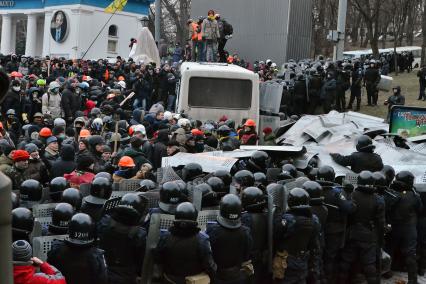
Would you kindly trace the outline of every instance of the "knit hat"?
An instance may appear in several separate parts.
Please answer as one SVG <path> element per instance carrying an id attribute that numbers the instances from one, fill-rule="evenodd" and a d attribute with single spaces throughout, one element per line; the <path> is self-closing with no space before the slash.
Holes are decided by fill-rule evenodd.
<path id="1" fill-rule="evenodd" d="M 39 148 L 33 143 L 29 143 L 25 145 L 25 151 L 26 151 L 30 154 L 34 152 L 40 151 L 39 150 Z"/>
<path id="2" fill-rule="evenodd" d="M 50 143 L 57 142 L 57 138 L 54 136 L 49 137 L 46 141 L 46 145 L 49 145 Z"/>
<path id="3" fill-rule="evenodd" d="M 94 163 L 94 159 L 89 155 L 84 154 L 79 156 L 78 156 L 76 161 L 77 163 L 77 170 L 81 170 L 85 171 Z"/>
<path id="4" fill-rule="evenodd" d="M 271 132 L 272 134 L 272 128 L 270 127 L 266 127 L 263 129 L 263 133 L 266 135 L 270 134 Z"/>
<path id="5" fill-rule="evenodd" d="M 107 145 L 103 145 L 103 153 L 112 153 L 112 151 L 111 147 Z"/>
<path id="6" fill-rule="evenodd" d="M 12 157 L 12 158 L 14 162 L 24 161 L 28 160 L 30 156 L 28 152 L 24 150 L 17 150 L 13 152 Z"/>
<path id="7" fill-rule="evenodd" d="M 13 255 L 13 261 L 29 262 L 31 260 L 32 254 L 32 248 L 30 244 L 27 241 L 23 240 L 17 240 L 19 241 L 15 241 L 12 245 Z"/>

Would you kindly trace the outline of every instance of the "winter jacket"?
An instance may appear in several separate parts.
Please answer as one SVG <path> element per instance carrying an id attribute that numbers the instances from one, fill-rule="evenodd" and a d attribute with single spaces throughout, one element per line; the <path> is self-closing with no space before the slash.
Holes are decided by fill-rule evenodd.
<path id="1" fill-rule="evenodd" d="M 67 118 L 74 117 L 75 113 L 80 109 L 81 104 L 81 100 L 79 96 L 80 95 L 75 94 L 72 89 L 68 88 L 67 88 L 62 92 L 61 103 L 62 107 L 64 111 L 65 118 Z"/>
<path id="2" fill-rule="evenodd" d="M 202 32 L 203 38 L 207 39 L 208 40 L 212 40 L 217 41 L 218 38 L 220 38 L 219 26 L 216 20 L 211 20 L 207 18 L 203 21 L 202 26 Z"/>
<path id="3" fill-rule="evenodd" d="M 74 160 L 75 152 L 74 154 L 74 149 L 72 146 L 68 145 L 64 145 L 61 150 L 60 155 L 60 156 L 57 160 L 52 163 L 51 174 L 51 178 L 59 177 L 63 177 L 65 175 L 63 174 L 68 174 L 72 172 L 76 169 L 76 163 Z"/>
<path id="4" fill-rule="evenodd" d="M 36 267 L 25 262 L 14 262 L 13 264 L 14 284 L 66 284 L 65 278 L 58 269 L 51 265 L 44 261 L 40 266 L 40 272 L 36 274 Z"/>
<path id="5" fill-rule="evenodd" d="M 61 94 L 45 93 L 42 97 L 42 114 L 46 114 L 50 113 L 53 119 L 57 118 L 61 118 L 63 113 L 61 106 Z"/>
<path id="6" fill-rule="evenodd" d="M 11 168 L 13 165 L 13 160 L 3 154 L 0 157 L 0 171 L 4 173 L 11 169 Z"/>
<path id="7" fill-rule="evenodd" d="M 68 284 L 107 284 L 107 273 L 103 251 L 90 244 L 86 245 L 75 245 L 67 241 L 63 241 L 55 240 L 52 244 L 52 248 L 48 253 L 48 261 L 58 267 L 66 278 Z"/>
<path id="8" fill-rule="evenodd" d="M 276 138 L 274 133 L 270 133 L 270 134 L 265 135 L 264 140 L 264 145 L 271 146 L 276 146 L 275 138 L 276 140 Z"/>
<path id="9" fill-rule="evenodd" d="M 320 99 L 323 100 L 327 100 L 325 99 L 331 100 L 329 99 L 334 99 L 336 95 L 336 87 L 337 89 L 336 81 L 335 79 L 332 79 L 325 81 L 321 89 L 320 95 Z"/>
<path id="10" fill-rule="evenodd" d="M 12 90 L 9 90 L 6 95 L 2 104 L 2 112 L 4 116 L 8 109 L 14 109 L 18 115 L 19 112 L 20 114 L 20 105 L 21 107 L 20 100 L 20 95 Z"/>
<path id="11" fill-rule="evenodd" d="M 29 164 L 27 169 L 25 170 L 25 174 L 28 178 L 37 180 L 44 184 L 49 181 L 48 180 L 48 175 L 46 166 L 42 160 L 40 159 L 29 159 Z"/>

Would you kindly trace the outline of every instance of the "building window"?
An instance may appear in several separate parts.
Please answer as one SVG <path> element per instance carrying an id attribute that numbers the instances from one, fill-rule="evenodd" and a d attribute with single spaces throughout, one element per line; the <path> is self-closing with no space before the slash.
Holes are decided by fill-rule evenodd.
<path id="1" fill-rule="evenodd" d="M 108 44 L 107 51 L 109 53 L 117 53 L 117 40 L 108 40 Z"/>
<path id="2" fill-rule="evenodd" d="M 109 28 L 108 32 L 108 36 L 111 37 L 117 37 L 118 35 L 118 30 L 116 25 L 111 25 Z"/>

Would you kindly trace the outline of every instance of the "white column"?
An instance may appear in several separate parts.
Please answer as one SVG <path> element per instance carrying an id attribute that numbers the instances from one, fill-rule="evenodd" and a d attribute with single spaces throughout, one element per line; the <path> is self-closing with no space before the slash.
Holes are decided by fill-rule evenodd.
<path id="1" fill-rule="evenodd" d="M 51 11 L 46 11 L 44 15 L 44 26 L 43 39 L 43 43 L 42 56 L 50 55 L 50 44 L 51 40 L 50 25 L 51 21 L 52 13 Z"/>
<path id="2" fill-rule="evenodd" d="M 26 56 L 30 56 L 32 57 L 36 55 L 37 37 L 37 14 L 28 14 L 27 24 L 26 45 L 25 50 L 25 54 Z"/>
<path id="3" fill-rule="evenodd" d="M 12 53 L 12 54 L 16 53 L 16 41 L 17 23 L 17 19 L 16 17 L 12 17 L 12 32 L 11 36 L 10 53 Z"/>
<path id="4" fill-rule="evenodd" d="M 1 35 L 0 52 L 5 55 L 9 54 L 11 53 L 12 27 L 12 16 L 9 14 L 3 14 L 2 17 L 2 30 Z"/>

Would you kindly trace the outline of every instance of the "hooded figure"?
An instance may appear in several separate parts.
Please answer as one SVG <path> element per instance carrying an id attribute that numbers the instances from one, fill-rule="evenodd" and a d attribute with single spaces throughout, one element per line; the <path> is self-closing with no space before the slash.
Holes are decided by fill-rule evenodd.
<path id="1" fill-rule="evenodd" d="M 154 145 L 153 150 L 153 161 L 152 159 L 153 165 L 155 170 L 160 167 L 161 167 L 161 163 L 162 157 L 167 157 L 167 146 L 166 146 L 169 140 L 169 133 L 168 129 L 163 129 L 158 132 L 158 136 Z"/>
<path id="2" fill-rule="evenodd" d="M 75 170 L 77 165 L 75 161 L 74 162 L 75 156 L 75 151 L 73 146 L 69 145 L 63 145 L 60 152 L 60 156 L 56 161 L 52 163 L 51 176 L 52 179 L 56 177 L 63 177 L 65 173 L 66 174 L 69 174 Z"/>

